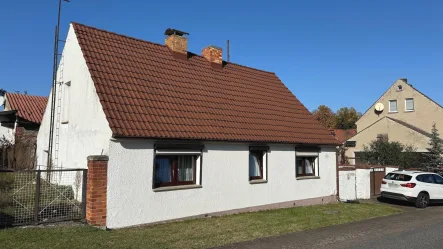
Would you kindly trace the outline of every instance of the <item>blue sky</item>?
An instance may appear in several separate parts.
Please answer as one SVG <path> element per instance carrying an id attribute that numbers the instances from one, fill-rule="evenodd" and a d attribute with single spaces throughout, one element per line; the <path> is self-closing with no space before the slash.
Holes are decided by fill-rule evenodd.
<path id="1" fill-rule="evenodd" d="M 165 28 L 171 27 L 189 32 L 189 50 L 198 54 L 204 46 L 211 44 L 225 47 L 227 38 L 231 40 L 231 61 L 276 73 L 295 95 L 311 110 L 323 103 L 335 110 L 344 106 L 353 106 L 363 113 L 397 78 L 408 78 L 408 82 L 439 103 L 443 105 L 443 51 L 442 47 L 443 41 L 443 1 L 389 0 L 358 1 L 354 0 L 270 1 L 194 1 L 96 0 L 92 1 L 73 0 L 63 5 L 61 37 L 65 38 L 70 20 L 163 44 Z M 27 90 L 29 94 L 48 95 L 51 83 L 53 38 L 58 0 L 0 1 L 0 87 L 10 91 L 22 91 Z"/>

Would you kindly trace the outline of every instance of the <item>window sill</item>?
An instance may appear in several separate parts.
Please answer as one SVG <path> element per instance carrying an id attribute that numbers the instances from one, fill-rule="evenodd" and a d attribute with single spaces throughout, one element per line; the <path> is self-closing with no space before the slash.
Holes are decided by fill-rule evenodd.
<path id="1" fill-rule="evenodd" d="M 175 186 L 161 187 L 153 189 L 154 192 L 174 191 L 175 190 L 191 189 L 202 188 L 202 186 L 200 185 L 181 185 L 179 186 Z"/>
<path id="2" fill-rule="evenodd" d="M 405 110 L 405 112 L 414 112 L 414 110 Z"/>
<path id="3" fill-rule="evenodd" d="M 269 181 L 262 179 L 259 179 L 255 180 L 250 180 L 249 183 L 252 184 L 257 184 L 266 183 Z"/>
<path id="4" fill-rule="evenodd" d="M 295 178 L 297 179 L 295 180 L 299 180 L 312 179 L 320 179 L 320 177 L 318 176 L 300 176 Z"/>
<path id="5" fill-rule="evenodd" d="M 397 111 L 390 111 L 387 113 L 391 114 L 395 114 L 399 112 Z"/>

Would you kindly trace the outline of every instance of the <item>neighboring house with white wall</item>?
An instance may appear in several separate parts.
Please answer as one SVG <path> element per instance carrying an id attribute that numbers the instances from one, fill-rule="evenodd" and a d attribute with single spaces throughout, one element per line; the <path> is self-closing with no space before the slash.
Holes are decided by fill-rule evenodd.
<path id="1" fill-rule="evenodd" d="M 13 93 L 7 93 L 3 96 L 0 96 L 0 103 L 3 107 L 3 111 L 0 111 L 0 139 L 7 139 L 10 143 L 15 144 L 17 135 L 21 135 L 25 134 L 29 135 L 26 141 L 34 144 L 25 146 L 32 150 L 33 155 L 35 152 L 35 141 L 36 133 L 38 132 L 47 101 L 47 97 L 37 96 L 25 94 Z M 11 154 L 6 156 L 6 148 L 0 148 L 0 167 L 5 167 L 14 161 L 20 165 L 21 162 Z"/>
<path id="2" fill-rule="evenodd" d="M 379 139 L 386 139 L 390 141 L 396 141 L 406 145 L 413 145 L 417 150 L 417 152 L 427 152 L 430 135 L 434 121 L 438 130 L 443 134 L 443 107 L 437 103 L 408 83 L 406 79 L 399 79 L 390 86 L 387 90 L 363 115 L 356 123 L 357 127 L 357 134 L 345 142 L 348 148 L 346 155 L 350 158 L 352 158 L 351 163 L 359 163 L 359 154 L 364 150 L 364 146 L 369 144 L 373 141 Z"/>
<path id="3" fill-rule="evenodd" d="M 56 90 L 62 100 L 55 105 L 60 106 L 59 123 L 55 124 L 54 146 L 53 159 L 55 166 L 66 168 L 86 168 L 86 157 L 93 155 L 109 155 L 107 171 L 106 227 L 116 228 L 210 214 L 216 214 L 308 204 L 335 202 L 337 193 L 336 148 L 338 141 L 312 115 L 275 74 L 223 61 L 221 49 L 212 45 L 204 48 L 201 56 L 188 51 L 186 33 L 170 29 L 166 31 L 165 45 L 153 43 L 78 24 L 71 23 L 58 71 L 58 85 Z M 38 151 L 41 165 L 46 163 L 44 156 L 48 147 L 50 108 L 48 103 L 38 138 Z"/>

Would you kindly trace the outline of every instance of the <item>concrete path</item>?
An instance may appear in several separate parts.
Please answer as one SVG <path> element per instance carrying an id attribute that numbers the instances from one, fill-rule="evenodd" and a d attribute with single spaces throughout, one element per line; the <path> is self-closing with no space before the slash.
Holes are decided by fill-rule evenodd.
<path id="1" fill-rule="evenodd" d="M 316 248 L 326 248 L 331 249 L 346 248 L 358 248 L 362 249 L 371 248 L 389 249 L 396 248 L 417 248 L 424 249 L 443 248 L 443 206 L 432 206 L 425 209 L 419 209 L 406 205 L 398 206 L 407 212 L 397 215 L 383 217 L 352 223 L 300 232 L 274 237 L 259 239 L 253 241 L 234 244 L 218 248 L 223 249 L 267 249 L 276 248 L 281 249 Z"/>

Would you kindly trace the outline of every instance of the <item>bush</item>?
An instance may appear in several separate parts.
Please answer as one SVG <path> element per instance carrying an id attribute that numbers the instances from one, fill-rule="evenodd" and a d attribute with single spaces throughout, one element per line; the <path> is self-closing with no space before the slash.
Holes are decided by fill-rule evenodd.
<path id="1" fill-rule="evenodd" d="M 13 188 L 14 180 L 14 173 L 8 173 L 10 172 L 5 173 L 1 172 L 0 175 L 0 191 L 7 191 L 12 189 Z"/>
<path id="2" fill-rule="evenodd" d="M 14 174 L 12 173 L 2 173 L 4 172 L 0 173 L 0 208 L 2 208 L 13 205 L 12 204 L 12 193 L 14 181 Z"/>

